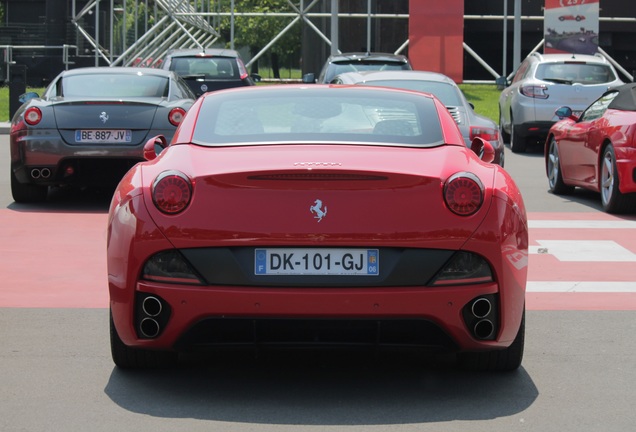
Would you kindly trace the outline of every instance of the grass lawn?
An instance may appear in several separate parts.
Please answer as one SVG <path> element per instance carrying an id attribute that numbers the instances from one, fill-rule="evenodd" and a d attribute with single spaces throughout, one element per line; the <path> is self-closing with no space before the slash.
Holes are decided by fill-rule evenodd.
<path id="1" fill-rule="evenodd" d="M 460 86 L 469 101 L 473 103 L 476 112 L 492 119 L 498 123 L 498 100 L 500 92 L 495 85 L 483 84 L 462 84 Z M 9 87 L 0 87 L 0 122 L 5 122 L 10 121 L 9 116 Z M 42 95 L 44 88 L 28 88 L 27 91 L 34 91 Z"/>

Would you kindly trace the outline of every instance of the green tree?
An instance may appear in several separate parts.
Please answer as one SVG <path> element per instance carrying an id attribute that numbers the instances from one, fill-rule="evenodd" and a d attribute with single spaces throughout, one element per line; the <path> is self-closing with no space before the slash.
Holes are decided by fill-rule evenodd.
<path id="1" fill-rule="evenodd" d="M 235 16 L 234 35 L 235 46 L 245 46 L 249 47 L 251 54 L 255 55 L 259 52 L 286 27 L 292 22 L 293 17 L 283 17 L 261 16 L 247 17 Z M 280 78 L 280 64 L 289 64 L 300 61 L 301 29 L 300 22 L 291 27 L 268 51 L 268 55 L 272 69 L 275 78 Z M 290 12 L 294 11 L 286 0 L 235 0 L 235 12 L 250 12 L 265 13 Z M 230 37 L 230 18 L 224 18 L 221 22 L 220 32 L 229 45 Z M 252 66 L 252 72 L 258 72 L 258 66 L 256 62 Z M 225 7 L 230 10 L 230 0 L 225 0 Z M 300 2 L 293 2 L 298 8 Z"/>

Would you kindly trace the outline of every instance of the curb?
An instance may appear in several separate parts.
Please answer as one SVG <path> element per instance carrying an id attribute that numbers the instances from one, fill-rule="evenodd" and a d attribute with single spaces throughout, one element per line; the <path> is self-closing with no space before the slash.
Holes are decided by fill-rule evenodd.
<path id="1" fill-rule="evenodd" d="M 0 134 L 9 134 L 10 132 L 10 126 L 11 126 L 10 122 L 0 122 Z"/>

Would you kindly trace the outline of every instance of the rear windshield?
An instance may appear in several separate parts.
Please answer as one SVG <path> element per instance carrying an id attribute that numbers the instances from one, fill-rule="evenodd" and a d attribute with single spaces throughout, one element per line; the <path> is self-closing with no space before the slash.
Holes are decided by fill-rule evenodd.
<path id="1" fill-rule="evenodd" d="M 175 57 L 171 59 L 170 70 L 174 71 L 179 75 L 187 79 L 189 77 L 202 77 L 216 79 L 238 79 L 240 75 L 238 69 L 236 61 L 232 58 L 214 57 Z"/>
<path id="2" fill-rule="evenodd" d="M 67 97 L 125 98 L 134 97 L 167 97 L 169 93 L 169 78 L 160 76 L 139 74 L 109 74 L 97 74 L 75 75 L 63 77 L 49 95 L 50 98 L 56 96 Z"/>
<path id="3" fill-rule="evenodd" d="M 599 84 L 608 83 L 617 79 L 612 69 L 607 65 L 567 62 L 561 63 L 547 63 L 539 64 L 537 68 L 536 77 L 541 80 L 561 82 L 562 81 L 573 83 L 592 84 Z"/>
<path id="4" fill-rule="evenodd" d="M 307 90 L 300 92 L 248 92 L 209 96 L 205 99 L 198 117 L 193 139 L 195 143 L 205 145 L 219 145 L 271 143 L 354 143 L 370 144 L 377 143 L 423 147 L 441 144 L 443 140 L 440 123 L 436 108 L 431 98 L 414 95 L 407 97 L 390 97 L 382 92 L 369 96 L 360 92 L 333 91 L 327 96 L 324 91 L 315 93 Z"/>

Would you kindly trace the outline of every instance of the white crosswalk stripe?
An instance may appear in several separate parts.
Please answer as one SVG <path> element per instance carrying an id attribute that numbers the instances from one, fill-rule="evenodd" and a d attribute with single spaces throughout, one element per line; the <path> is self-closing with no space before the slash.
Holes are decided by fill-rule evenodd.
<path id="1" fill-rule="evenodd" d="M 600 292 L 613 293 L 631 293 L 636 292 L 636 282 L 585 281 L 528 281 L 526 287 L 526 291 L 538 293 L 542 292 L 555 293 L 577 292 L 584 293 L 596 293 Z"/>

